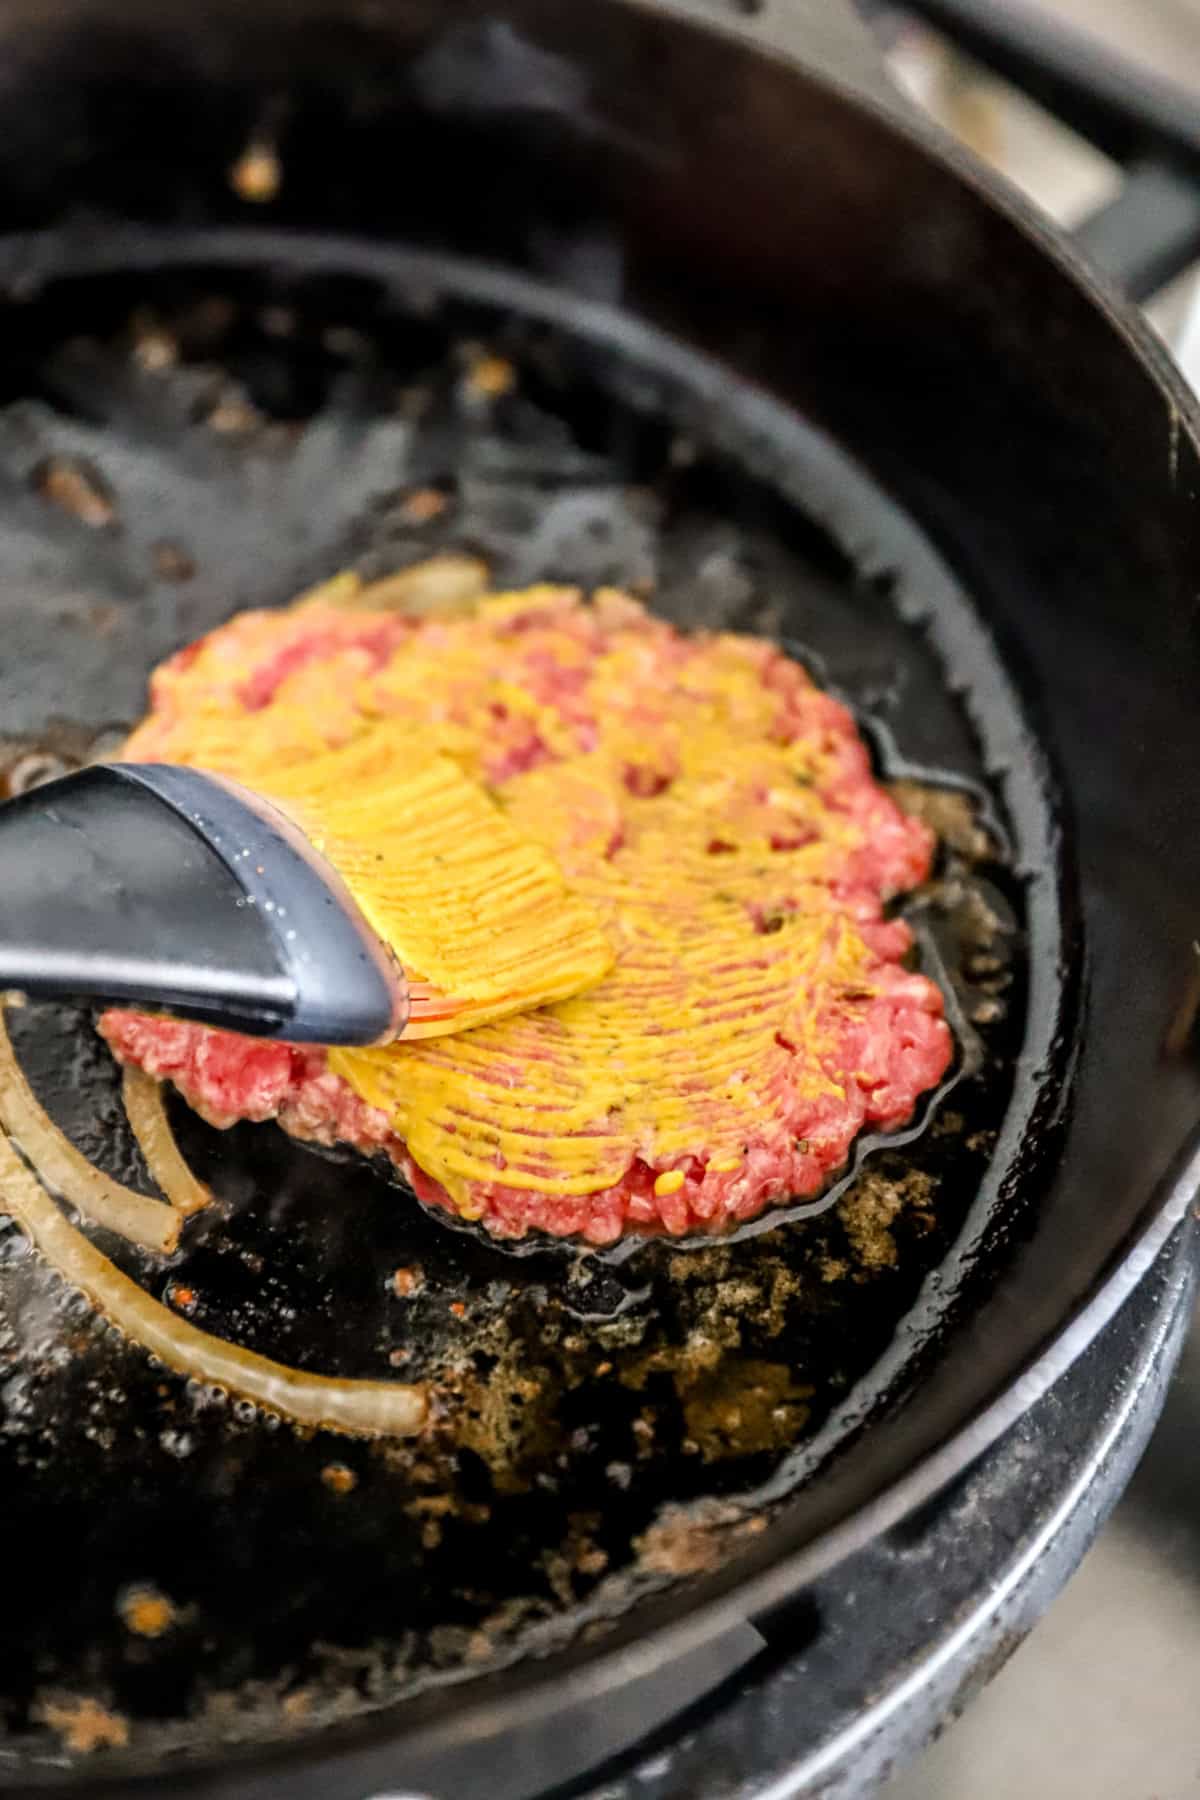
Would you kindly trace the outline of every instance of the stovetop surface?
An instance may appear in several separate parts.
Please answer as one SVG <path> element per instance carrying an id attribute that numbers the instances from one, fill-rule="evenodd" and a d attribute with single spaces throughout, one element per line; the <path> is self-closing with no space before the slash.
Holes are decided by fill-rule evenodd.
<path id="1" fill-rule="evenodd" d="M 1200 1660 L 1200 1322 L 1195 1320 L 1161 1419 L 1133 1481 L 1074 1578 L 1014 1657 L 941 1740 L 883 1790 L 881 1800 L 1112 1800 L 1193 1800 L 1200 1791 L 1200 1735 L 1196 1707 L 1196 1673 Z"/>

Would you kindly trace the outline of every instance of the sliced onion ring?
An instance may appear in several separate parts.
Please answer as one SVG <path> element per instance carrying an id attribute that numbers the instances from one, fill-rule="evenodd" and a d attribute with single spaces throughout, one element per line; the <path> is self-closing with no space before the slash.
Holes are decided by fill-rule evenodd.
<path id="1" fill-rule="evenodd" d="M 474 612 L 480 599 L 487 593 L 490 577 L 487 564 L 475 557 L 456 552 L 440 552 L 404 569 L 367 583 L 353 570 L 342 571 L 331 579 L 301 595 L 291 606 L 292 612 L 313 608 L 393 611 L 415 617 L 451 617 Z"/>
<path id="2" fill-rule="evenodd" d="M 133 1191 L 96 1168 L 62 1133 L 37 1101 L 16 1058 L 0 1007 L 0 1122 L 16 1140 L 45 1183 L 91 1220 L 152 1251 L 168 1254 L 177 1247 L 181 1217 L 173 1206 Z"/>
<path id="3" fill-rule="evenodd" d="M 177 1212 L 186 1217 L 208 1206 L 212 1198 L 211 1191 L 194 1174 L 180 1151 L 166 1114 L 161 1083 L 141 1069 L 127 1064 L 123 1077 L 123 1101 L 129 1121 L 154 1181 Z"/>
<path id="4" fill-rule="evenodd" d="M 179 1317 L 126 1276 L 69 1221 L 18 1155 L 9 1139 L 0 1131 L 0 1208 L 14 1218 L 49 1264 L 124 1334 L 178 1373 L 219 1386 L 304 1426 L 363 1437 L 410 1436 L 424 1425 L 428 1412 L 427 1396 L 422 1388 L 401 1383 L 338 1379 L 306 1373 L 275 1362 L 205 1332 Z"/>

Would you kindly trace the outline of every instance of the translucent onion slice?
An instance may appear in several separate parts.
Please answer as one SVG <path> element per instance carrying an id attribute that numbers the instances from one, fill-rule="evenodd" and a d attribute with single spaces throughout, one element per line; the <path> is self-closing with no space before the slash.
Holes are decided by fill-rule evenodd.
<path id="1" fill-rule="evenodd" d="M 161 1083 L 142 1070 L 129 1065 L 123 1072 L 123 1100 L 129 1121 L 154 1181 L 177 1212 L 186 1217 L 211 1204 L 211 1191 L 193 1173 L 180 1151 L 166 1114 Z"/>
<path id="2" fill-rule="evenodd" d="M 487 593 L 490 579 L 488 565 L 477 558 L 454 552 L 441 552 L 396 573 L 366 583 L 354 570 L 344 571 L 300 596 L 292 605 L 292 611 L 326 607 L 347 610 L 390 610 L 416 617 L 447 617 L 474 612 L 479 600 Z"/>
<path id="3" fill-rule="evenodd" d="M 177 1247 L 181 1217 L 172 1205 L 134 1192 L 93 1166 L 54 1124 L 35 1097 L 16 1058 L 0 1006 L 0 1122 L 17 1141 L 44 1181 L 91 1220 L 152 1251 L 168 1254 Z"/>
<path id="4" fill-rule="evenodd" d="M 76 1288 L 124 1334 L 180 1374 L 221 1387 L 304 1426 L 358 1436 L 407 1436 L 419 1431 L 428 1416 L 428 1400 L 422 1388 L 399 1383 L 336 1379 L 302 1372 L 236 1346 L 181 1319 L 125 1275 L 73 1226 L 26 1166 L 7 1137 L 0 1132 L 0 1208 L 14 1218 L 59 1276 Z"/>

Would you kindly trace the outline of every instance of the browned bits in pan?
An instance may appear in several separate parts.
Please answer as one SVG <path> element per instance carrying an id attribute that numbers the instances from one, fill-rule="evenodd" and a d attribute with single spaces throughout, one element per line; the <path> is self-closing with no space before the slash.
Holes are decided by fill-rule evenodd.
<path id="1" fill-rule="evenodd" d="M 124 1717 L 103 1707 L 92 1697 L 67 1696 L 43 1701 L 36 1710 L 35 1716 L 59 1735 L 65 1749 L 78 1754 L 88 1754 L 99 1749 L 122 1748 L 129 1742 L 129 1725 Z"/>
<path id="2" fill-rule="evenodd" d="M 239 198 L 250 204 L 266 204 L 276 198 L 282 185 L 283 174 L 282 165 L 274 145 L 265 139 L 252 139 L 229 170 L 230 185 Z"/>
<path id="3" fill-rule="evenodd" d="M 154 570 L 159 579 L 174 582 L 186 582 L 195 574 L 195 562 L 179 545 L 163 539 L 153 546 L 152 557 Z"/>
<path id="4" fill-rule="evenodd" d="M 115 503 L 99 473 L 78 458 L 53 457 L 40 465 L 34 474 L 33 483 L 41 497 L 90 528 L 99 530 L 112 527 L 118 521 Z"/>
<path id="5" fill-rule="evenodd" d="M 207 423 L 212 430 L 220 434 L 233 436 L 244 435 L 254 431 L 262 422 L 261 416 L 256 409 L 236 387 L 230 387 L 220 396 L 207 418 Z"/>
<path id="6" fill-rule="evenodd" d="M 179 360 L 180 346 L 175 335 L 161 326 L 151 314 L 139 313 L 133 321 L 133 342 L 132 351 L 135 362 L 148 373 L 156 373 L 175 367 Z"/>
<path id="7" fill-rule="evenodd" d="M 720 1559 L 720 1539 L 710 1525 L 699 1521 L 684 1508 L 669 1508 L 639 1539 L 636 1546 L 642 1567 L 649 1572 L 673 1577 L 702 1573 L 716 1566 Z"/>
<path id="8" fill-rule="evenodd" d="M 176 1608 L 168 1597 L 151 1585 L 139 1585 L 127 1589 L 118 1600 L 117 1610 L 127 1630 L 138 1636 L 154 1639 L 164 1636 L 177 1621 Z"/>
<path id="9" fill-rule="evenodd" d="M 357 1485 L 357 1474 L 344 1463 L 336 1462 L 325 1465 L 321 1472 L 322 1483 L 329 1491 L 342 1498 L 352 1492 Z"/>
<path id="10" fill-rule="evenodd" d="M 483 400 L 498 399 L 511 392 L 516 384 L 516 372 L 511 362 L 501 356 L 485 352 L 476 352 L 471 355 L 466 381 L 467 392 L 470 397 Z"/>
<path id="11" fill-rule="evenodd" d="M 449 505 L 448 497 L 436 488 L 423 488 L 415 490 L 407 496 L 401 504 L 400 511 L 404 518 L 411 523 L 421 524 L 430 522 L 443 514 Z"/>

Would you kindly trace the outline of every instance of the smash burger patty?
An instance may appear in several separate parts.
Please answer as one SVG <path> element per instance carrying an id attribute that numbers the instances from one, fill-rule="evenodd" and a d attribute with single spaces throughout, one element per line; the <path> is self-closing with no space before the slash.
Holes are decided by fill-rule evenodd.
<path id="1" fill-rule="evenodd" d="M 367 1050 L 296 1048 L 121 1010 L 105 1013 L 100 1027 L 117 1056 L 171 1082 L 214 1125 L 273 1119 L 300 1138 L 388 1154 L 423 1200 L 514 1238 L 532 1229 L 606 1244 L 628 1231 L 716 1231 L 825 1186 L 861 1130 L 899 1127 L 952 1060 L 952 1042 L 937 986 L 903 966 L 911 932 L 884 904 L 928 875 L 934 839 L 878 786 L 851 716 L 773 644 L 741 635 L 681 633 L 623 594 L 544 587 L 484 599 L 468 617 L 417 619 L 373 608 L 351 578 L 286 612 L 248 612 L 171 659 L 153 677 L 150 714 L 126 747 L 129 758 L 193 763 L 269 789 L 271 772 L 373 730 L 410 741 L 414 726 L 492 793 L 519 829 L 552 851 L 572 888 L 598 911 L 617 958 L 598 986 L 552 1006 L 455 1035 Z"/>

